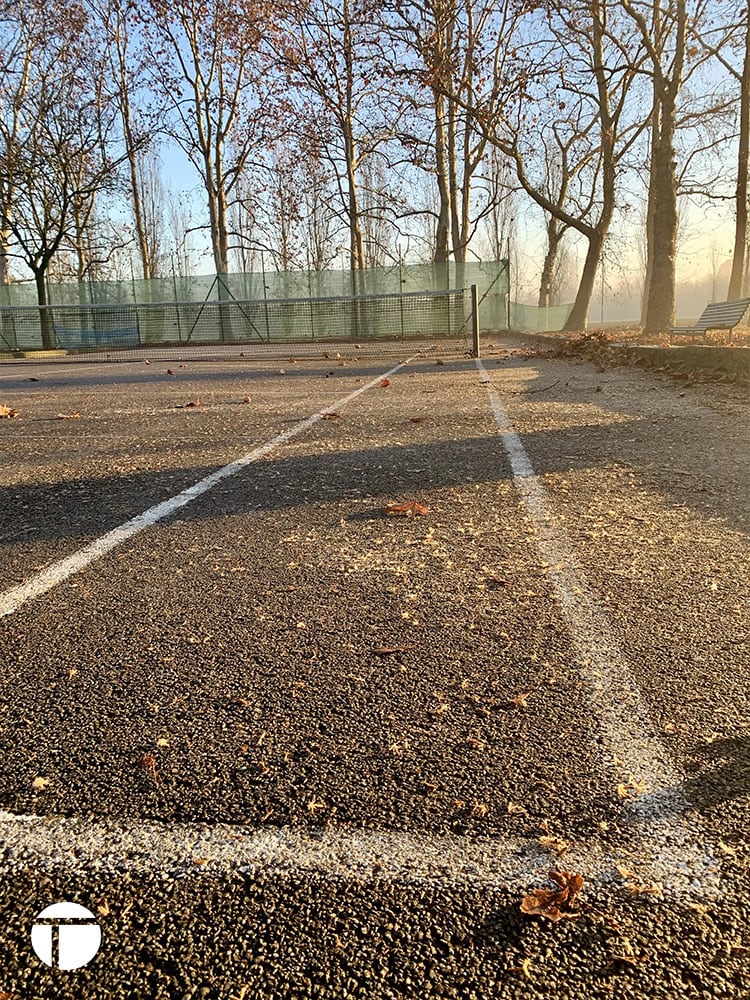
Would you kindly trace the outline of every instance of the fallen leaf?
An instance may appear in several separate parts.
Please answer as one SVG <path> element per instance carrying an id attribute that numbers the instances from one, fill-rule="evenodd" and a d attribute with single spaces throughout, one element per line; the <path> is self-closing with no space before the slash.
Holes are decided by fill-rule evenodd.
<path id="1" fill-rule="evenodd" d="M 51 782 L 50 778 L 38 776 L 34 778 L 32 784 L 32 788 L 36 790 L 43 790 L 47 788 Z"/>
<path id="2" fill-rule="evenodd" d="M 538 889 L 534 890 L 523 898 L 520 908 L 522 913 L 531 916 L 540 916 L 555 922 L 561 919 L 573 917 L 577 915 L 573 910 L 576 899 L 584 883 L 583 876 L 566 871 L 562 872 L 551 870 L 548 877 L 558 885 L 558 890 Z"/>
<path id="3" fill-rule="evenodd" d="M 722 853 L 728 856 L 737 856 L 737 848 L 730 845 L 719 839 L 718 844 L 719 848 Z"/>
<path id="4" fill-rule="evenodd" d="M 390 516 L 404 516 L 409 517 L 415 515 L 428 515 L 429 509 L 415 501 L 406 501 L 401 503 L 390 503 L 383 508 L 384 512 Z"/>
<path id="5" fill-rule="evenodd" d="M 507 815 L 527 815 L 528 811 L 522 806 L 511 801 L 509 801 L 507 807 Z"/>
<path id="6" fill-rule="evenodd" d="M 531 978 L 530 970 L 531 968 L 531 959 L 527 957 L 522 962 L 520 966 L 508 968 L 510 972 L 523 974 L 527 978 Z"/>
<path id="7" fill-rule="evenodd" d="M 243 397 L 242 403 L 245 404 L 249 404 L 253 401 L 252 400 L 251 396 L 247 395 Z"/>
<path id="8" fill-rule="evenodd" d="M 144 359 L 144 364 L 149 365 L 151 365 L 151 361 L 147 359 Z"/>
<path id="9" fill-rule="evenodd" d="M 390 380 L 386 378 L 383 378 L 380 383 L 380 387 L 384 388 L 390 386 Z"/>
<path id="10" fill-rule="evenodd" d="M 521 693 L 511 699 L 511 703 L 517 707 L 524 708 L 524 709 L 528 707 L 528 701 L 529 693 Z"/>
<path id="11" fill-rule="evenodd" d="M 204 405 L 201 399 L 199 398 L 195 400 L 191 401 L 184 404 L 178 404 L 173 407 L 177 409 L 188 408 L 196 408 Z"/>
<path id="12" fill-rule="evenodd" d="M 307 807 L 308 811 L 314 815 L 317 812 L 321 811 L 325 811 L 327 807 L 326 803 L 322 800 L 321 800 L 314 797 L 308 802 Z"/>
<path id="13" fill-rule="evenodd" d="M 162 737 L 156 740 L 156 746 L 162 748 L 169 747 L 170 744 L 168 739 Z"/>
<path id="14" fill-rule="evenodd" d="M 20 411 L 17 410 L 4 405 L 0 405 L 0 418 L 14 418 L 20 416 Z"/>
<path id="15" fill-rule="evenodd" d="M 568 851 L 570 846 L 568 842 L 559 837 L 552 835 L 546 835 L 539 838 L 539 842 L 542 847 L 555 851 L 560 857 Z"/>
<path id="16" fill-rule="evenodd" d="M 631 800 L 639 794 L 643 793 L 646 789 L 645 783 L 637 780 L 631 775 L 627 782 L 619 784 L 617 788 L 617 793 L 620 798 L 624 800 Z"/>
<path id="17" fill-rule="evenodd" d="M 406 645 L 382 646 L 374 647 L 373 652 L 377 655 L 388 655 L 408 651 L 412 649 L 413 645 L 404 644 Z"/>
<path id="18" fill-rule="evenodd" d="M 156 769 L 156 759 L 153 754 L 143 754 L 137 761 L 137 765 L 146 771 L 154 784 L 158 786 L 158 779 Z"/>
<path id="19" fill-rule="evenodd" d="M 322 419 L 327 420 L 331 420 L 340 419 L 340 413 L 331 411 L 333 412 L 326 412 L 322 413 Z"/>
<path id="20" fill-rule="evenodd" d="M 167 369 L 166 372 L 166 374 L 172 376 L 175 374 L 173 370 L 171 369 Z"/>
<path id="21" fill-rule="evenodd" d="M 420 416 L 416 417 L 411 417 L 410 420 L 413 423 L 418 424 L 424 422 L 427 418 L 423 416 Z"/>
<path id="22" fill-rule="evenodd" d="M 209 860 L 207 857 L 197 857 L 192 859 L 192 863 L 196 866 L 203 866 L 207 864 Z"/>
<path id="23" fill-rule="evenodd" d="M 109 915 L 111 911 L 106 897 L 104 896 L 97 907 L 97 911 L 101 917 L 105 917 Z M 0 995 L 0 1000 L 3 998 Z"/>

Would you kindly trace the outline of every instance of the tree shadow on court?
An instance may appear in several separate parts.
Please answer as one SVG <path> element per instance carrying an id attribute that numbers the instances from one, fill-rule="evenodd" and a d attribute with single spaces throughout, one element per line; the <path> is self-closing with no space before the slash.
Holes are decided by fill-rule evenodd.
<path id="1" fill-rule="evenodd" d="M 694 747 L 692 753 L 699 758 L 703 758 L 704 766 L 702 773 L 698 776 L 688 779 L 682 786 L 686 796 L 698 809 L 708 810 L 722 803 L 750 795 L 750 734 L 716 740 L 708 744 L 701 744 Z"/>
<path id="2" fill-rule="evenodd" d="M 335 421 L 320 421 L 312 432 L 294 439 L 295 453 L 279 452 L 252 464 L 179 511 L 181 520 L 197 520 L 267 511 L 300 510 L 312 504 L 348 504 L 347 517 L 379 516 L 384 503 L 414 499 L 431 505 L 451 502 L 443 491 L 468 486 L 507 485 L 513 477 L 502 441 L 496 430 L 468 436 L 472 416 L 454 409 L 456 384 L 431 395 L 420 394 L 415 380 L 413 403 L 388 420 L 388 409 L 372 428 L 372 438 L 363 446 L 362 421 L 355 402 Z M 570 366 L 560 375 L 551 363 L 541 368 L 538 363 L 523 389 L 503 400 L 517 399 L 538 404 L 541 426 L 526 433 L 522 420 L 517 425 L 537 475 L 568 474 L 618 467 L 634 476 L 639 488 L 656 497 L 655 507 L 689 508 L 706 517 L 725 521 L 729 527 L 750 534 L 750 484 L 730 462 L 725 439 L 726 416 L 712 420 L 709 413 L 699 428 L 701 456 L 696 462 L 696 433 L 687 434 L 678 407 L 649 412 L 647 393 L 634 393 L 632 404 L 621 398 L 609 401 L 607 391 L 596 392 L 596 379 L 586 365 L 579 380 Z M 73 537 L 105 532 L 188 487 L 215 470 L 216 466 L 190 464 L 169 469 L 135 471 L 126 475 L 80 477 L 59 483 L 28 483 L 7 487 L 0 513 L 0 544 Z M 491 418 L 483 389 L 476 397 L 477 420 L 486 428 Z M 641 509 L 625 495 L 632 515 L 646 524 L 659 513 Z M 501 358 L 498 366 L 529 367 L 528 358 Z M 469 370 L 474 363 L 466 360 L 439 371 Z M 141 454 L 158 455 L 158 442 L 151 441 Z M 377 438 L 386 435 L 400 442 L 378 445 Z M 607 480 L 593 480 L 593 490 L 608 487 Z M 124 437 L 121 450 L 134 445 Z M 634 371 L 633 379 L 648 378 Z M 164 448 L 171 446 L 165 431 Z M 485 491 L 482 502 L 492 502 Z"/>

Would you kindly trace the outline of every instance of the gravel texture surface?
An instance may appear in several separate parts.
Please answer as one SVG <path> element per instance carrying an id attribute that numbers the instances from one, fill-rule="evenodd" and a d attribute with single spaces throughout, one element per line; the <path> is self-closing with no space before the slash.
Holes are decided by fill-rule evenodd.
<path id="1" fill-rule="evenodd" d="M 442 997 L 749 997 L 750 993 L 750 739 L 748 390 L 721 384 L 691 385 L 626 367 L 600 372 L 590 364 L 497 347 L 483 361 L 548 498 L 552 530 L 565 537 L 638 686 L 647 716 L 638 723 L 667 749 L 721 888 L 658 886 L 630 808 L 648 774 L 626 781 L 610 753 L 538 540 L 538 527 L 519 494 L 488 398 L 486 378 L 471 360 L 418 358 L 378 384 L 392 363 L 299 362 L 124 366 L 95 370 L 55 365 L 0 380 L 0 402 L 22 413 L 1 423 L 0 571 L 4 590 L 320 411 L 317 423 L 0 622 L 0 810 L 50 818 L 25 839 L 9 815 L 0 824 L 0 989 L 15 998 L 192 997 Z M 94 963 L 76 972 L 51 971 L 32 954 L 27 934 L 36 912 L 60 898 L 84 903 L 100 917 L 104 943 Z M 519 911 L 523 893 L 548 884 L 544 868 L 578 870 L 586 882 L 573 918 L 554 923 Z M 426 515 L 386 516 L 384 506 L 410 500 L 428 508 Z M 257 855 L 254 838 L 266 831 L 292 838 Z M 337 410 L 337 402 L 375 377 L 374 386 Z"/>

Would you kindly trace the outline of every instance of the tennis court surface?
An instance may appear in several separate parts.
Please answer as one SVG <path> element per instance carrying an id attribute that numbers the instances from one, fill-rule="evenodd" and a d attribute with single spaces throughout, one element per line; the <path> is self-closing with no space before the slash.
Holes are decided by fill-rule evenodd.
<path id="1" fill-rule="evenodd" d="M 0 638 L 0 995 L 15 998 L 304 998 L 749 997 L 750 993 L 750 602 L 750 481 L 744 464 L 750 442 L 748 391 L 722 383 L 690 384 L 624 367 L 606 371 L 497 342 L 478 363 L 456 350 L 402 357 L 330 357 L 1 365 L 0 404 L 20 414 L 0 420 L 2 463 Z M 91 962 L 75 970 L 48 967 L 33 952 L 29 929 L 44 907 L 65 900 L 86 906 L 101 928 L 101 946 Z"/>

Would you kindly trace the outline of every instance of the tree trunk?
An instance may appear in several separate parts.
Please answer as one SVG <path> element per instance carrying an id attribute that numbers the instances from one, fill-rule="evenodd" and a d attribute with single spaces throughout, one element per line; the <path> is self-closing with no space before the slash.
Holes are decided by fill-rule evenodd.
<path id="1" fill-rule="evenodd" d="M 8 248 L 10 237 L 10 233 L 3 229 L 0 233 L 0 304 L 5 305 L 10 305 L 10 295 L 9 291 L 10 281 L 10 277 L 8 259 Z"/>
<path id="2" fill-rule="evenodd" d="M 550 217 L 547 227 L 547 248 L 543 265 L 538 300 L 538 308 L 545 308 L 550 306 L 551 290 L 558 253 L 562 235 L 558 222 L 554 217 Z"/>
<path id="3" fill-rule="evenodd" d="M 445 100 L 442 96 L 435 93 L 435 127 L 436 177 L 438 189 L 439 204 L 434 253 L 433 259 L 436 264 L 446 264 L 449 258 L 450 204 L 450 197 L 446 151 L 445 128 Z"/>
<path id="4" fill-rule="evenodd" d="M 654 191 L 654 167 L 653 150 L 658 145 L 659 123 L 659 113 L 656 100 L 654 100 L 650 133 L 649 177 L 645 225 L 646 233 L 646 246 L 645 275 L 641 303 L 641 311 L 640 324 L 645 327 L 646 317 L 646 306 L 648 290 L 652 279 L 654 245 L 654 213 L 656 198 Z"/>
<path id="5" fill-rule="evenodd" d="M 678 220 L 674 144 L 674 103 L 669 100 L 662 101 L 660 112 L 661 119 L 658 140 L 652 151 L 653 187 L 653 256 L 651 274 L 647 290 L 644 332 L 648 335 L 664 333 L 674 324 L 675 260 Z"/>
<path id="6" fill-rule="evenodd" d="M 46 264 L 34 269 L 34 274 L 39 310 L 40 324 L 43 349 L 48 350 L 54 350 L 57 346 L 51 313 L 48 307 L 46 281 Z"/>
<path id="7" fill-rule="evenodd" d="M 741 83 L 740 114 L 740 127 L 738 157 L 738 166 L 735 205 L 736 205 L 736 218 L 732 268 L 730 278 L 727 299 L 731 300 L 741 297 L 747 250 L 746 246 L 748 215 L 748 173 L 750 146 L 750 9 L 749 7 L 745 32 L 745 50 Z"/>
<path id="8" fill-rule="evenodd" d="M 572 331 L 585 330 L 587 323 L 589 306 L 593 294 L 595 281 L 605 237 L 605 233 L 598 229 L 594 229 L 588 235 L 588 249 L 575 301 L 571 312 L 563 328 L 566 331 Z"/>
<path id="9" fill-rule="evenodd" d="M 461 228 L 459 218 L 459 200 L 456 139 L 456 118 L 454 101 L 448 100 L 448 133 L 447 137 L 448 155 L 448 164 L 451 241 L 453 254 L 455 262 L 463 262 L 465 258 L 465 249 L 461 243 Z"/>

